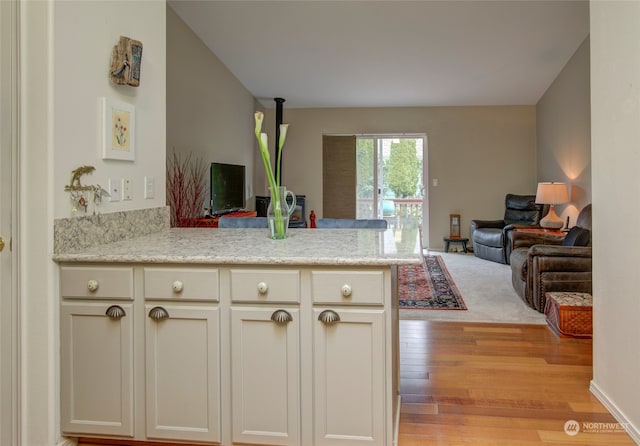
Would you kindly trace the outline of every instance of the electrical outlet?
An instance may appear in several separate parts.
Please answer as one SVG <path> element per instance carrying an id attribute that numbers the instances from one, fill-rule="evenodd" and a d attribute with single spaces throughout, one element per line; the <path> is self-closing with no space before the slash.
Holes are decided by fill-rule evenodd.
<path id="1" fill-rule="evenodd" d="M 119 180 L 109 179 L 108 182 L 108 191 L 110 195 L 109 201 L 112 202 L 118 202 L 120 201 L 121 191 L 121 181 Z"/>
<path id="2" fill-rule="evenodd" d="M 154 177 L 146 177 L 145 175 L 144 180 L 144 198 L 146 199 L 150 199 L 154 198 L 155 192 L 155 184 Z"/>
<path id="3" fill-rule="evenodd" d="M 129 179 L 122 179 L 122 199 L 123 201 L 132 199 L 132 191 L 131 180 Z"/>

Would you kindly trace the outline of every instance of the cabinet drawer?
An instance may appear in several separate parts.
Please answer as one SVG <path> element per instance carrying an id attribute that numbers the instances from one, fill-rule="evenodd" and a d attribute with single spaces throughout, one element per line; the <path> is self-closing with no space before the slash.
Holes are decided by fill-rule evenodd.
<path id="1" fill-rule="evenodd" d="M 272 302 L 295 303 L 299 302 L 300 298 L 300 274 L 299 270 L 279 270 L 233 269 L 230 271 L 231 281 L 231 295 L 232 301 L 239 302 Z"/>
<path id="2" fill-rule="evenodd" d="M 61 297 L 66 298 L 133 300 L 133 268 L 129 267 L 83 267 L 63 266 L 60 271 L 60 277 Z"/>
<path id="3" fill-rule="evenodd" d="M 311 272 L 312 299 L 314 303 L 323 304 L 327 304 L 384 305 L 384 271 L 369 271 L 329 270 L 323 271 L 317 270 Z"/>
<path id="4" fill-rule="evenodd" d="M 213 268 L 174 268 L 149 267 L 144 269 L 144 295 L 145 299 L 195 300 L 202 301 L 219 301 L 219 274 L 217 269 Z"/>

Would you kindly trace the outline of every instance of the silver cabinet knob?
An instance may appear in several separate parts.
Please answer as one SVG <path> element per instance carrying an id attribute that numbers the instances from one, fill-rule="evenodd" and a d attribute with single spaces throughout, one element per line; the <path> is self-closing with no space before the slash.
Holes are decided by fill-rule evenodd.
<path id="1" fill-rule="evenodd" d="M 177 280 L 172 283 L 172 288 L 175 293 L 180 293 L 183 291 L 184 287 L 183 281 Z"/>
<path id="2" fill-rule="evenodd" d="M 285 310 L 281 309 L 282 310 L 277 310 L 272 314 L 271 319 L 274 322 L 279 325 L 285 325 L 293 320 L 293 318 L 291 314 Z"/>
<path id="3" fill-rule="evenodd" d="M 155 320 L 160 320 L 165 319 L 170 317 L 168 312 L 167 311 L 167 310 L 162 307 L 155 307 L 150 310 L 148 316 L 151 318 Z"/>
<path id="4" fill-rule="evenodd" d="M 341 292 L 342 296 L 346 297 L 350 297 L 352 294 L 352 289 L 350 285 L 346 284 L 341 287 Z"/>
<path id="5" fill-rule="evenodd" d="M 259 282 L 257 286 L 258 292 L 263 295 L 267 293 L 268 291 L 268 285 L 264 282 Z"/>
<path id="6" fill-rule="evenodd" d="M 328 326 L 334 325 L 335 323 L 340 322 L 340 318 L 338 314 L 334 311 L 332 310 L 325 310 L 319 314 L 318 319 L 321 322 L 325 325 Z"/>
<path id="7" fill-rule="evenodd" d="M 112 305 L 106 310 L 105 315 L 114 320 L 118 320 L 123 317 L 127 315 L 126 314 L 125 310 L 121 307 L 117 305 Z"/>
<path id="8" fill-rule="evenodd" d="M 97 291 L 99 286 L 99 284 L 97 280 L 94 280 L 92 279 L 87 282 L 87 289 L 92 293 Z"/>

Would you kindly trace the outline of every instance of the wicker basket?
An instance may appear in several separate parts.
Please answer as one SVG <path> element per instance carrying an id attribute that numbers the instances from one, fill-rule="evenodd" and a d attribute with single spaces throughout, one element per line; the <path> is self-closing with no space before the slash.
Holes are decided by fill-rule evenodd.
<path id="1" fill-rule="evenodd" d="M 545 295 L 546 299 L 545 310 L 546 319 L 551 328 L 562 337 L 569 337 L 592 338 L 592 296 L 587 293 L 553 292 L 547 292 Z"/>

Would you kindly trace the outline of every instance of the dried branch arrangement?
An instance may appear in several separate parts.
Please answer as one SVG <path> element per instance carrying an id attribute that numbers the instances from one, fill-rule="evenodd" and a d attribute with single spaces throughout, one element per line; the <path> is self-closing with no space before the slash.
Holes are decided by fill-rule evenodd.
<path id="1" fill-rule="evenodd" d="M 167 158 L 167 176 L 166 180 L 167 192 L 167 203 L 170 208 L 170 223 L 171 227 L 182 227 L 189 226 L 188 220 L 199 217 L 202 211 L 205 200 L 206 184 L 206 168 L 202 159 L 193 159 L 191 153 L 184 155 L 180 155 L 176 154 L 174 149 L 172 156 Z"/>

